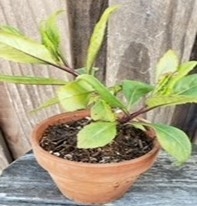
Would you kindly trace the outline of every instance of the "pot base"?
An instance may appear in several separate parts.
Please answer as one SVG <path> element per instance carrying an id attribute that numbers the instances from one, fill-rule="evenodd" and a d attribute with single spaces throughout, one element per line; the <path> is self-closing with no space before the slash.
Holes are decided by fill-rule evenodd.
<path id="1" fill-rule="evenodd" d="M 102 204 L 112 202 L 124 196 L 125 193 L 129 190 L 136 180 L 137 180 L 138 176 L 130 178 L 130 179 L 122 181 L 111 182 L 105 183 L 107 182 L 93 182 L 95 183 L 89 182 L 90 183 L 84 182 L 75 182 L 70 180 L 64 181 L 64 178 L 57 177 L 53 175 L 50 174 L 50 175 L 58 187 L 61 192 L 65 197 L 78 203 L 85 204 Z M 83 188 L 81 189 L 78 188 Z"/>

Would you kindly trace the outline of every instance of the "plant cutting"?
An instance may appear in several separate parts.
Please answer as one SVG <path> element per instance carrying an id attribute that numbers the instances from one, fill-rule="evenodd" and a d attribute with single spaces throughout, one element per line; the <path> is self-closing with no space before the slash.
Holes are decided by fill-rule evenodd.
<path id="1" fill-rule="evenodd" d="M 172 50 L 167 51 L 158 62 L 155 69 L 155 84 L 153 85 L 133 80 L 125 80 L 109 88 L 96 77 L 96 71 L 99 69 L 94 67 L 97 58 L 103 42 L 109 17 L 118 9 L 117 5 L 106 9 L 95 27 L 91 37 L 87 55 L 86 65 L 82 68 L 73 69 L 63 55 L 60 49 L 61 37 L 57 25 L 58 16 L 64 11 L 57 11 L 41 24 L 40 31 L 43 42 L 39 43 L 27 37 L 20 31 L 12 27 L 4 26 L 0 27 L 0 57 L 20 63 L 43 64 L 51 65 L 72 75 L 74 80 L 68 82 L 62 79 L 37 77 L 0 75 L 0 81 L 19 84 L 52 85 L 59 85 L 57 96 L 41 105 L 35 112 L 55 104 L 60 103 L 66 112 L 43 121 L 34 129 L 32 137 L 32 147 L 39 164 L 48 171 L 62 193 L 67 197 L 81 203 L 106 203 L 121 197 L 127 191 L 140 175 L 149 169 L 153 164 L 161 147 L 173 157 L 179 164 L 183 164 L 191 156 L 191 144 L 186 134 L 177 128 L 163 124 L 151 123 L 143 119 L 142 115 L 156 108 L 197 102 L 197 74 L 187 75 L 197 65 L 196 61 L 180 63 L 177 54 Z M 144 102 L 140 108 L 138 106 L 140 101 Z"/>

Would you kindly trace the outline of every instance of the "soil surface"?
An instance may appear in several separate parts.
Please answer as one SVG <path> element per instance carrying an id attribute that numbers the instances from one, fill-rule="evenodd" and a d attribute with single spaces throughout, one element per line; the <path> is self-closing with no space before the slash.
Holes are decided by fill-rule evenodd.
<path id="1" fill-rule="evenodd" d="M 118 134 L 112 143 L 109 144 L 104 147 L 92 149 L 79 149 L 76 147 L 77 141 L 77 134 L 81 128 L 90 123 L 90 120 L 84 119 L 77 122 L 66 124 L 59 124 L 48 127 L 44 134 L 40 144 L 45 150 L 52 154 L 65 159 L 73 161 L 91 163 L 111 163 L 120 162 L 126 160 L 130 160 L 141 156 L 149 152 L 153 147 L 153 140 L 149 138 L 142 130 L 134 128 L 134 127 L 128 124 L 126 125 L 118 125 Z"/>

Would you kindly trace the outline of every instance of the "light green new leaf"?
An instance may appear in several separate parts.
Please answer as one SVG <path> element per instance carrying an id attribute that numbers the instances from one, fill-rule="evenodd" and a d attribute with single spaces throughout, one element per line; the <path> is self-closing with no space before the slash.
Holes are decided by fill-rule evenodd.
<path id="1" fill-rule="evenodd" d="M 168 106 L 184 104 L 189 103 L 197 103 L 197 95 L 196 97 L 192 96 L 180 95 L 172 95 L 168 96 L 155 96 L 148 99 L 147 98 L 146 105 L 151 108 L 164 106 Z"/>
<path id="2" fill-rule="evenodd" d="M 147 130 L 144 125 L 141 124 L 137 122 L 132 122 L 132 126 L 133 126 L 137 129 L 139 129 L 145 132 L 147 131 Z"/>
<path id="3" fill-rule="evenodd" d="M 179 64 L 179 62 L 178 58 L 176 54 L 173 50 L 168 50 L 159 61 L 156 67 L 156 82 L 158 82 L 162 77 L 163 76 L 167 74 L 176 72 Z"/>
<path id="4" fill-rule="evenodd" d="M 174 87 L 174 93 L 178 95 L 184 95 L 194 97 L 194 98 L 197 97 L 197 74 L 192 74 L 194 75 L 191 75 L 184 77 L 180 80 L 179 81 Z"/>
<path id="5" fill-rule="evenodd" d="M 161 78 L 155 87 L 154 92 L 153 90 L 153 94 L 160 95 L 164 95 L 169 94 L 173 91 L 171 90 L 170 90 L 169 86 L 168 86 L 171 79 L 173 79 L 173 73 L 169 73 L 171 74 L 167 74 Z"/>
<path id="6" fill-rule="evenodd" d="M 127 112 L 125 107 L 115 96 L 110 93 L 109 89 L 104 86 L 100 81 L 93 76 L 92 75 L 84 74 L 76 78 L 79 79 L 83 80 L 85 81 L 94 88 L 95 91 L 100 95 L 102 99 L 108 103 L 111 107 L 116 107 L 121 109 L 125 111 L 126 112 Z"/>
<path id="7" fill-rule="evenodd" d="M 85 67 L 81 67 L 83 68 L 79 68 L 75 70 L 77 73 L 81 75 L 82 74 L 87 74 L 87 71 Z M 92 67 L 92 72 L 94 76 L 95 72 L 96 72 L 100 69 L 97 67 Z"/>
<path id="8" fill-rule="evenodd" d="M 52 98 L 47 101 L 41 105 L 37 108 L 31 111 L 32 114 L 34 114 L 38 112 L 43 109 L 45 109 L 49 107 L 59 103 L 59 101 L 58 97 L 53 97 L 55 98 Z"/>
<path id="9" fill-rule="evenodd" d="M 50 16 L 47 20 L 42 22 L 40 30 L 42 39 L 42 43 L 48 48 L 54 58 L 58 61 L 60 61 L 61 57 L 59 49 L 60 43 L 60 34 L 59 29 L 57 24 L 58 16 L 64 12 L 64 10 L 59 10 Z"/>
<path id="10" fill-rule="evenodd" d="M 4 58 L 5 59 L 14 61 L 20 63 L 41 63 L 39 64 L 43 63 L 43 62 L 37 59 L 27 55 L 22 52 L 19 51 L 15 49 L 12 48 L 14 47 L 8 47 L 7 45 L 3 44 L 0 43 L 0 57 Z M 25 36 L 20 31 L 13 27 L 5 25 L 6 26 L 1 26 L 0 29 L 1 33 L 2 31 L 4 32 L 20 36 Z"/>
<path id="11" fill-rule="evenodd" d="M 181 78 L 185 76 L 197 66 L 197 61 L 188 61 L 190 62 L 186 62 L 180 65 L 178 69 L 178 74 L 175 76 L 176 80 L 177 81 L 181 79 Z"/>
<path id="12" fill-rule="evenodd" d="M 180 65 L 177 72 L 176 73 L 170 80 L 168 86 L 169 87 L 172 92 L 173 90 L 173 89 L 176 83 L 184 77 L 191 71 L 194 69 L 197 64 L 197 61 L 188 61 L 190 62 L 186 62 Z"/>
<path id="13" fill-rule="evenodd" d="M 116 118 L 110 107 L 106 102 L 102 100 L 98 100 L 92 108 L 91 106 L 91 118 L 96 121 L 100 120 L 102 121 L 106 121 L 113 122 L 117 119 Z"/>
<path id="14" fill-rule="evenodd" d="M 197 75 L 192 75 L 185 77 L 178 82 L 175 86 L 173 90 L 173 93 L 167 96 L 165 95 L 154 96 L 147 99 L 146 104 L 147 106 L 151 108 L 163 106 L 168 106 L 184 104 L 189 103 L 197 103 L 197 82 L 196 84 L 197 79 Z"/>
<path id="15" fill-rule="evenodd" d="M 66 111 L 73 111 L 87 108 L 90 98 L 91 95 L 94 90 L 91 86 L 84 81 L 80 80 L 78 80 L 76 81 L 70 82 L 64 86 L 60 88 L 59 89 L 57 92 L 59 100 L 61 104 Z"/>
<path id="16" fill-rule="evenodd" d="M 142 124 L 153 128 L 154 129 L 158 140 L 163 149 L 165 150 L 179 162 L 179 164 L 181 164 L 185 162 L 190 158 L 191 154 L 192 147 L 191 146 L 191 142 L 190 142 L 188 137 L 184 132 L 177 128 L 171 126 L 160 124 L 154 124 L 140 123 Z"/>
<path id="17" fill-rule="evenodd" d="M 96 123 L 92 123 L 86 126 L 79 132 L 77 137 L 78 141 L 77 146 L 79 148 L 84 148 L 86 149 L 91 148 L 95 148 L 102 147 L 112 142 L 112 141 L 115 137 L 117 132 L 116 129 L 116 122 L 94 122 Z"/>
<path id="18" fill-rule="evenodd" d="M 113 6 L 108 8 L 104 11 L 104 12 L 99 21 L 96 25 L 94 29 L 93 33 L 90 40 L 88 51 L 86 64 L 87 72 L 88 74 L 92 74 L 92 68 L 95 62 L 102 45 L 104 39 L 105 33 L 107 27 L 107 23 L 110 17 L 119 7 L 117 6 Z"/>
<path id="19" fill-rule="evenodd" d="M 23 63 L 38 64 L 43 64 L 44 62 L 38 59 L 28 55 L 18 50 L 4 44 L 0 43 L 0 57 L 5 59 L 11 61 L 19 63 Z"/>
<path id="20" fill-rule="evenodd" d="M 24 36 L 22 32 L 15 28 L 7 25 L 3 26 L 0 26 L 0 31 L 4 31 L 4 32 L 17 35 L 22 36 Z"/>
<path id="21" fill-rule="evenodd" d="M 19 62 L 29 63 L 44 63 L 46 64 L 49 63 L 56 64 L 47 48 L 45 46 L 38 43 L 26 37 L 25 37 L 15 34 L 0 31 L 0 57 Z M 29 62 L 28 61 L 27 55 L 30 59 L 29 58 Z M 22 59 L 26 57 L 25 61 Z M 13 57 L 13 59 L 10 58 Z"/>
<path id="22" fill-rule="evenodd" d="M 50 78 L 37 77 L 25 76 L 18 76 L 4 75 L 0 75 L 0 82 L 12 83 L 19 84 L 37 85 L 65 85 L 67 82 L 63 80 Z"/>
<path id="23" fill-rule="evenodd" d="M 135 81 L 128 80 L 124 80 L 122 86 L 123 92 L 128 102 L 128 109 L 135 103 L 137 102 L 148 93 L 152 91 L 154 88 L 153 86 L 143 83 Z"/>

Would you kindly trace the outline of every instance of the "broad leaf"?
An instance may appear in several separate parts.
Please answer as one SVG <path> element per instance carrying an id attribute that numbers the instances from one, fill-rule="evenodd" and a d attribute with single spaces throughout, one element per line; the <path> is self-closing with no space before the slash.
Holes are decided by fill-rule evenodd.
<path id="1" fill-rule="evenodd" d="M 43 64 L 44 62 L 38 59 L 28 55 L 16 49 L 15 49 L 12 47 L 0 43 L 0 57 L 5 59 L 8 60 L 19 63 L 23 63 L 38 64 Z"/>
<path id="2" fill-rule="evenodd" d="M 154 87 L 150 85 L 143 83 L 135 81 L 128 80 L 124 80 L 122 85 L 123 91 L 124 94 L 128 102 L 128 109 L 135 103 L 137 102 L 148 93 L 152 91 Z"/>
<path id="3" fill-rule="evenodd" d="M 7 25 L 3 26 L 1 26 L 0 29 L 0 31 L 3 31 L 7 33 L 18 35 L 20 36 L 24 36 L 22 33 L 22 32 L 15 28 Z"/>
<path id="4" fill-rule="evenodd" d="M 197 64 L 197 61 L 190 61 L 185 63 L 184 63 L 180 65 L 177 72 L 173 76 L 170 80 L 168 84 L 168 87 L 169 93 L 172 93 L 174 88 L 175 84 L 183 78 L 191 71 L 194 69 Z"/>
<path id="5" fill-rule="evenodd" d="M 99 102 L 98 100 L 92 108 L 91 106 L 91 118 L 96 121 L 99 120 L 104 121 L 108 121 L 113 122 L 117 119 L 116 118 L 110 107 L 105 101 L 101 100 L 99 100 Z"/>
<path id="6" fill-rule="evenodd" d="M 178 95 L 172 95 L 168 96 L 155 96 L 148 99 L 147 99 L 146 103 L 148 107 L 152 108 L 156 107 L 167 106 L 177 105 L 189 103 L 197 103 L 197 96 L 193 97 L 195 96 Z"/>
<path id="7" fill-rule="evenodd" d="M 116 122 L 94 122 L 96 123 L 92 123 L 84 127 L 78 134 L 78 140 L 77 147 L 80 148 L 93 148 L 102 147 L 112 142 L 116 135 Z"/>
<path id="8" fill-rule="evenodd" d="M 21 84 L 38 85 L 65 85 L 67 82 L 63 80 L 50 78 L 37 77 L 23 76 L 16 76 L 4 75 L 0 75 L 0 82 L 13 83 L 17 84 Z"/>
<path id="9" fill-rule="evenodd" d="M 31 111 L 32 114 L 34 114 L 38 112 L 43 109 L 45 109 L 49 107 L 59 103 L 59 101 L 58 97 L 53 97 L 55 98 L 52 98 L 47 101 L 41 105 L 37 108 Z"/>
<path id="10" fill-rule="evenodd" d="M 88 50 L 86 66 L 88 75 L 89 74 L 92 74 L 92 68 L 95 62 L 102 45 L 104 39 L 105 33 L 107 27 L 107 23 L 110 17 L 118 8 L 118 6 L 113 6 L 108 8 L 107 8 L 101 17 L 99 21 L 96 25 L 94 29 L 93 33 L 91 37 L 89 46 Z"/>
<path id="11" fill-rule="evenodd" d="M 64 86 L 59 89 L 57 93 L 58 95 L 59 100 L 61 104 L 66 111 L 74 111 L 80 109 L 85 109 L 87 106 L 89 102 L 91 94 L 94 90 L 93 89 L 90 85 L 83 81 L 79 80 L 71 82 L 70 82 Z"/>
<path id="12" fill-rule="evenodd" d="M 161 80 L 157 86 L 155 91 L 153 92 L 162 95 L 170 95 L 174 93 L 174 87 L 176 84 L 178 82 L 183 78 L 197 65 L 197 61 L 189 61 L 191 62 L 182 63 L 184 64 L 180 65 L 175 73 L 171 73 L 164 76 Z"/>
<path id="13" fill-rule="evenodd" d="M 116 107 L 121 109 L 125 111 L 126 111 L 126 109 L 124 105 L 113 95 L 111 94 L 109 89 L 104 86 L 100 81 L 93 76 L 92 75 L 84 74 L 85 75 L 81 75 L 76 79 L 80 79 L 86 82 L 93 87 L 96 92 L 101 96 L 103 100 L 107 102 L 111 107 Z"/>
<path id="14" fill-rule="evenodd" d="M 180 80 L 179 81 L 174 87 L 174 93 L 178 95 L 183 95 L 197 97 L 197 74 L 192 74 L 194 75 L 190 75 L 185 77 Z"/>
<path id="15" fill-rule="evenodd" d="M 181 164 L 187 161 L 191 155 L 191 148 L 192 150 L 191 143 L 187 135 L 182 131 L 177 128 L 171 126 L 160 124 L 154 124 L 140 123 L 142 124 L 153 128 L 154 129 L 158 140 L 163 149 L 165 150 L 172 156 Z"/>
<path id="16" fill-rule="evenodd" d="M 13 61 L 28 63 L 43 63 L 47 64 L 49 63 L 53 64 L 57 65 L 56 64 L 47 48 L 45 46 L 38 43 L 37 42 L 22 36 L 1 31 L 0 32 L 0 57 L 12 60 L 11 57 L 13 57 Z M 28 62 L 27 56 L 31 57 L 30 58 L 30 62 Z M 25 61 L 24 62 L 23 58 L 26 57 Z"/>
<path id="17" fill-rule="evenodd" d="M 156 82 L 158 82 L 162 77 L 163 76 L 170 73 L 175 73 L 173 72 L 177 71 L 178 66 L 179 62 L 178 58 L 176 54 L 173 50 L 168 50 L 159 61 L 156 67 Z"/>
<path id="18" fill-rule="evenodd" d="M 60 42 L 60 34 L 59 29 L 57 23 L 58 18 L 61 13 L 65 11 L 63 10 L 59 10 L 50 16 L 47 20 L 42 22 L 40 30 L 41 31 L 42 43 L 48 48 L 52 55 L 58 62 L 61 61 L 61 55 L 59 50 Z"/>
<path id="19" fill-rule="evenodd" d="M 153 94 L 160 95 L 166 95 L 171 93 L 172 91 L 171 89 L 170 91 L 169 85 L 168 87 L 170 81 L 171 81 L 172 78 L 173 80 L 173 75 L 175 74 L 171 73 L 169 74 L 167 74 L 161 78 L 155 87 L 154 92 L 153 90 Z"/>
<path id="20" fill-rule="evenodd" d="M 178 74 L 175 76 L 177 81 L 183 77 L 185 76 L 197 66 L 197 61 L 188 61 L 190 62 L 186 62 L 180 65 L 180 67 L 178 69 Z"/>

